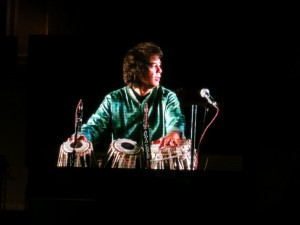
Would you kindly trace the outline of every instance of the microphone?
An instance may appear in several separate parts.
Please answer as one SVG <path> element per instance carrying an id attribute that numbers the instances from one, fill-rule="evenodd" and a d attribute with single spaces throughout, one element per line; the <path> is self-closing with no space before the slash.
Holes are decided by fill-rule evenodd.
<path id="1" fill-rule="evenodd" d="M 80 99 L 76 109 L 76 115 L 78 118 L 82 118 L 83 114 L 83 104 L 82 99 Z"/>
<path id="2" fill-rule="evenodd" d="M 212 106 L 217 107 L 217 103 L 212 97 L 210 94 L 210 93 L 209 89 L 205 88 L 204 88 L 202 89 L 201 89 L 200 93 L 201 97 L 206 98 L 209 104 L 214 105 Z"/>
<path id="3" fill-rule="evenodd" d="M 83 104 L 82 99 L 80 99 L 76 108 L 75 117 L 75 131 L 76 135 L 78 134 L 76 133 L 81 131 L 82 122 L 83 114 Z"/>
<path id="4" fill-rule="evenodd" d="M 70 157 L 68 157 L 67 162 L 67 166 L 70 167 L 74 167 L 75 160 L 76 154 L 76 150 L 78 142 L 77 138 L 78 132 L 82 131 L 81 130 L 82 122 L 83 110 L 83 106 L 82 99 L 80 99 L 77 105 L 75 112 L 75 127 L 74 142 L 72 143 L 73 145 L 73 151 L 69 153 Z"/>

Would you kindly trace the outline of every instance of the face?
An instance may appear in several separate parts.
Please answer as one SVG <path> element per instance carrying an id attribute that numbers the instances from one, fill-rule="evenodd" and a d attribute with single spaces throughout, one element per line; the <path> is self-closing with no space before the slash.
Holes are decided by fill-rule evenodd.
<path id="1" fill-rule="evenodd" d="M 162 71 L 161 65 L 161 61 L 159 57 L 160 56 L 153 56 L 150 60 L 150 62 L 148 68 L 147 74 L 144 74 L 146 75 L 142 77 L 141 81 L 144 86 L 148 88 L 152 88 L 156 87 L 160 84 L 160 80 Z"/>

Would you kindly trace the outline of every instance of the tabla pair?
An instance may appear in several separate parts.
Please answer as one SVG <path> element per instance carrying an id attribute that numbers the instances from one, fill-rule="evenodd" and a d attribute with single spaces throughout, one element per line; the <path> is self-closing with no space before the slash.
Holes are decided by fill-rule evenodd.
<path id="1" fill-rule="evenodd" d="M 143 155 L 143 150 L 135 141 L 128 139 L 117 139 L 111 143 L 107 152 L 107 155 L 101 164 L 96 162 L 92 143 L 83 141 L 80 141 L 74 149 L 74 143 L 69 140 L 65 142 L 61 145 L 57 165 L 59 167 L 65 167 L 69 166 L 69 157 L 76 155 L 75 156 L 73 167 L 87 167 L 132 168 L 144 168 L 145 161 Z M 172 170 L 186 170 L 197 169 L 197 165 L 198 163 L 196 150 L 193 154 L 194 158 L 192 163 L 191 143 L 191 139 L 183 139 L 180 146 L 174 147 L 169 147 L 162 150 L 159 149 L 159 144 L 152 144 L 150 148 L 151 152 L 150 169 Z"/>

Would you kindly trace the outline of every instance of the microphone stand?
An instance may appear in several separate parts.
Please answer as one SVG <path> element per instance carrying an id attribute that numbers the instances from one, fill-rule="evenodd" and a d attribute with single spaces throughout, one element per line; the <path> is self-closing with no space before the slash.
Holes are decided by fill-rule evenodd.
<path id="1" fill-rule="evenodd" d="M 190 170 L 193 170 L 194 168 L 194 155 L 195 149 L 196 131 L 197 115 L 197 105 L 192 104 L 191 114 L 191 131 L 190 129 L 191 135 L 191 161 Z"/>
<path id="2" fill-rule="evenodd" d="M 206 166 L 204 165 L 203 167 L 202 164 L 206 164 L 208 162 L 204 162 L 208 160 L 206 159 L 205 161 L 203 160 L 202 159 L 199 155 L 199 151 L 200 145 L 201 142 L 204 134 L 204 129 L 206 121 L 206 117 L 207 113 L 209 110 L 209 109 L 206 105 L 204 109 L 203 119 L 201 131 L 200 135 L 200 139 L 201 141 L 199 141 L 197 149 L 197 152 L 198 162 L 200 165 L 199 169 L 201 170 L 203 169 L 204 171 Z"/>
<path id="3" fill-rule="evenodd" d="M 205 109 L 203 121 L 203 125 L 201 133 L 199 140 L 197 151 L 198 159 L 199 157 L 199 151 L 200 145 L 207 130 L 211 125 L 218 115 L 219 113 L 219 108 L 217 102 L 212 98 L 208 89 L 206 88 L 204 88 L 200 91 L 201 97 L 206 98 L 210 106 L 214 107 L 216 110 L 216 112 L 214 116 L 209 123 L 205 126 L 204 125 L 206 124 L 205 119 L 207 111 L 208 113 L 209 107 L 205 106 Z M 206 170 L 208 159 L 208 157 L 206 157 L 205 161 L 200 162 L 200 165 L 204 164 L 201 169 L 204 170 Z"/>

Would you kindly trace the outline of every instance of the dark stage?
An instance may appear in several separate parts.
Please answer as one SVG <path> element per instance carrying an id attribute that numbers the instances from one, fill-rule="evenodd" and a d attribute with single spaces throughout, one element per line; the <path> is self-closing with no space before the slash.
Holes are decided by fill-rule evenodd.
<path id="1" fill-rule="evenodd" d="M 129 216 L 131 221 L 136 222 L 140 216 L 150 222 L 161 220 L 165 222 L 170 221 L 193 221 L 198 214 L 212 212 L 219 213 L 242 214 L 246 212 L 245 201 L 249 207 L 251 199 L 244 193 L 245 181 L 242 172 L 210 172 L 188 171 L 169 171 L 117 169 L 58 168 L 32 172 L 29 177 L 28 198 L 28 207 L 31 219 L 38 224 L 54 224 L 68 222 L 91 222 L 96 219 L 105 220 L 103 217 L 113 214 L 111 220 L 117 222 L 121 222 Z"/>

